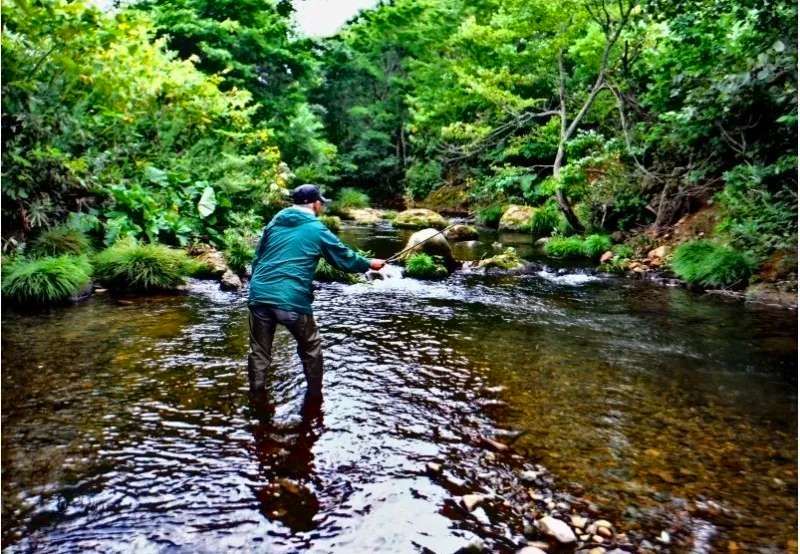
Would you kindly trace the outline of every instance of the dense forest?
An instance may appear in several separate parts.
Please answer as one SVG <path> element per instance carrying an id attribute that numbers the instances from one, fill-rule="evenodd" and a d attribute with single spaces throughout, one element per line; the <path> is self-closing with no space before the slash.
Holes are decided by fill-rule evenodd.
<path id="1" fill-rule="evenodd" d="M 169 258 L 172 247 L 212 244 L 241 266 L 266 219 L 284 203 L 287 188 L 305 182 L 320 183 L 346 207 L 348 200 L 393 208 L 424 207 L 451 214 L 476 214 L 478 223 L 495 227 L 508 206 L 528 206 L 526 221 L 518 230 L 541 237 L 602 236 L 613 240 L 618 269 L 659 242 L 655 238 L 689 215 L 706 214 L 707 229 L 684 249 L 675 270 L 681 277 L 707 285 L 742 286 L 756 279 L 786 278 L 796 264 L 797 218 L 797 4 L 783 0 L 689 0 L 569 0 L 555 4 L 539 0 L 395 0 L 361 13 L 331 38 L 311 39 L 300 35 L 293 24 L 291 2 L 266 0 L 146 0 L 105 12 L 85 2 L 11 0 L 3 3 L 2 124 L 2 214 L 4 274 L 56 270 L 90 273 L 87 252 L 104 248 L 143 256 L 147 245 Z M 697 265 L 709 263 L 718 269 L 710 278 Z M 174 255 L 172 261 L 186 271 L 192 269 Z"/>

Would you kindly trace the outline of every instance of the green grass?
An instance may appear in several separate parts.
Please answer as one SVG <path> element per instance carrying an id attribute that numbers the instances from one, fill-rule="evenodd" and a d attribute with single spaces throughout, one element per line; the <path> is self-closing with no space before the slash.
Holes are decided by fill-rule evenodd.
<path id="1" fill-rule="evenodd" d="M 548 203 L 535 209 L 531 218 L 530 225 L 530 230 L 534 237 L 544 237 L 549 236 L 558 229 L 560 220 L 560 212 L 557 205 L 553 203 Z"/>
<path id="2" fill-rule="evenodd" d="M 354 284 L 364 281 L 363 276 L 359 274 L 350 273 L 336 269 L 323 258 L 321 258 L 317 266 L 315 274 L 315 280 L 322 282 L 338 282 L 348 284 Z M 372 256 L 372 252 L 360 250 L 356 250 L 360 255 L 370 259 Z"/>
<path id="3" fill-rule="evenodd" d="M 748 256 L 725 246 L 719 245 L 707 240 L 696 240 L 681 244 L 676 250 L 670 263 L 671 268 L 677 276 L 688 283 L 700 285 L 704 287 L 726 287 L 746 283 L 751 275 L 754 265 Z"/>
<path id="4" fill-rule="evenodd" d="M 420 279 L 438 279 L 447 277 L 448 273 L 447 269 L 432 256 L 425 253 L 419 253 L 409 256 L 405 262 L 405 276 Z"/>
<path id="5" fill-rule="evenodd" d="M 112 290 L 123 291 L 152 291 L 173 290 L 184 283 L 184 277 L 193 271 L 192 264 L 185 252 L 156 244 L 141 245 L 132 240 L 123 240 L 95 255 L 95 275 L 98 281 Z"/>
<path id="6" fill-rule="evenodd" d="M 341 227 L 341 220 L 338 216 L 332 215 L 320 215 L 319 219 L 323 224 L 327 226 L 329 230 L 335 233 L 340 231 Z"/>
<path id="7" fill-rule="evenodd" d="M 565 237 L 561 236 L 554 236 L 545 245 L 545 251 L 548 256 L 563 258 L 572 257 L 581 257 L 584 255 L 583 244 L 583 239 L 578 236 Z"/>
<path id="8" fill-rule="evenodd" d="M 61 303 L 80 292 L 90 282 L 92 269 L 86 256 L 64 256 L 55 257 L 49 256 L 31 260 L 13 260 L 3 272 L 2 293 L 14 303 L 28 305 L 43 305 Z"/>
<path id="9" fill-rule="evenodd" d="M 592 259 L 597 259 L 605 252 L 612 249 L 613 244 L 609 236 L 597 234 L 593 234 L 584 238 L 583 243 L 583 255 Z"/>
<path id="10" fill-rule="evenodd" d="M 79 230 L 62 225 L 48 229 L 40 233 L 37 238 L 33 241 L 30 248 L 30 252 L 33 257 L 72 255 L 78 256 L 89 252 L 91 248 L 89 240 L 84 233 Z"/>
<path id="11" fill-rule="evenodd" d="M 495 204 L 497 205 L 492 205 L 482 208 L 477 211 L 477 222 L 481 225 L 492 228 L 497 228 L 504 211 L 504 206 Z"/>
<path id="12" fill-rule="evenodd" d="M 360 208 L 367 208 L 370 204 L 370 198 L 366 193 L 354 188 L 347 187 L 340 190 L 334 202 L 332 202 L 329 208 L 330 212 L 334 214 L 341 213 L 349 209 Z"/>
<path id="13" fill-rule="evenodd" d="M 224 230 L 223 237 L 224 248 L 223 253 L 227 263 L 231 270 L 238 274 L 242 274 L 248 266 L 252 263 L 255 253 L 255 237 L 248 232 L 243 232 L 235 227 Z"/>

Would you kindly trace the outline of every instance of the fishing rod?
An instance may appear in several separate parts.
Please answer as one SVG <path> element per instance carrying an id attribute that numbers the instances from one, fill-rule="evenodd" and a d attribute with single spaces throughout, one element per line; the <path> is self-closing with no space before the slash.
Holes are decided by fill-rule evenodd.
<path id="1" fill-rule="evenodd" d="M 418 243 L 404 249 L 391 256 L 385 260 L 385 263 L 390 263 L 396 260 L 401 256 L 407 252 L 412 250 L 420 246 L 426 242 L 439 235 L 442 234 L 451 228 L 459 224 L 460 223 L 453 223 L 431 235 Z"/>

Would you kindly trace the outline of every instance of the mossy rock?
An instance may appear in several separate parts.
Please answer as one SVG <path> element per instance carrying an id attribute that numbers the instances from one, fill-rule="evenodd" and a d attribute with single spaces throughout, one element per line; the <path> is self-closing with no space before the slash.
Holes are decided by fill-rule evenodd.
<path id="1" fill-rule="evenodd" d="M 475 240 L 478 238 L 478 231 L 474 226 L 468 225 L 463 225 L 459 224 L 452 227 L 445 232 L 444 235 L 449 241 L 456 242 Z"/>
<path id="2" fill-rule="evenodd" d="M 344 219 L 352 220 L 357 224 L 363 224 L 367 225 L 379 223 L 384 219 L 384 212 L 381 210 L 373 208 L 352 208 L 341 211 L 340 213 Z"/>
<path id="3" fill-rule="evenodd" d="M 403 211 L 397 214 L 394 220 L 394 224 L 399 227 L 416 228 L 428 228 L 443 229 L 447 224 L 445 218 L 441 215 L 434 211 L 426 209 L 418 208 Z"/>
<path id="4" fill-rule="evenodd" d="M 338 216 L 332 215 L 320 215 L 319 219 L 329 230 L 335 233 L 340 231 L 341 227 L 341 220 Z"/>
<path id="5" fill-rule="evenodd" d="M 503 252 L 494 256 L 479 261 L 476 267 L 479 269 L 483 269 L 496 268 L 506 270 L 514 270 L 522 268 L 524 264 L 517 252 L 513 247 L 507 247 Z"/>
<path id="6" fill-rule="evenodd" d="M 499 230 L 525 232 L 530 231 L 531 225 L 531 221 L 534 215 L 536 209 L 530 206 L 516 205 L 509 205 L 504 212 L 499 222 Z"/>

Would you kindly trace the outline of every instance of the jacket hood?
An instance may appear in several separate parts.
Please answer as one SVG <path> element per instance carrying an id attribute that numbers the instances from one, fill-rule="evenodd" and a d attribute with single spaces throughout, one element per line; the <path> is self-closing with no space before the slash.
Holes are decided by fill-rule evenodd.
<path id="1" fill-rule="evenodd" d="M 289 227 L 294 227 L 317 220 L 315 216 L 303 210 L 290 207 L 282 210 L 275 215 L 271 223 L 272 226 Z"/>

